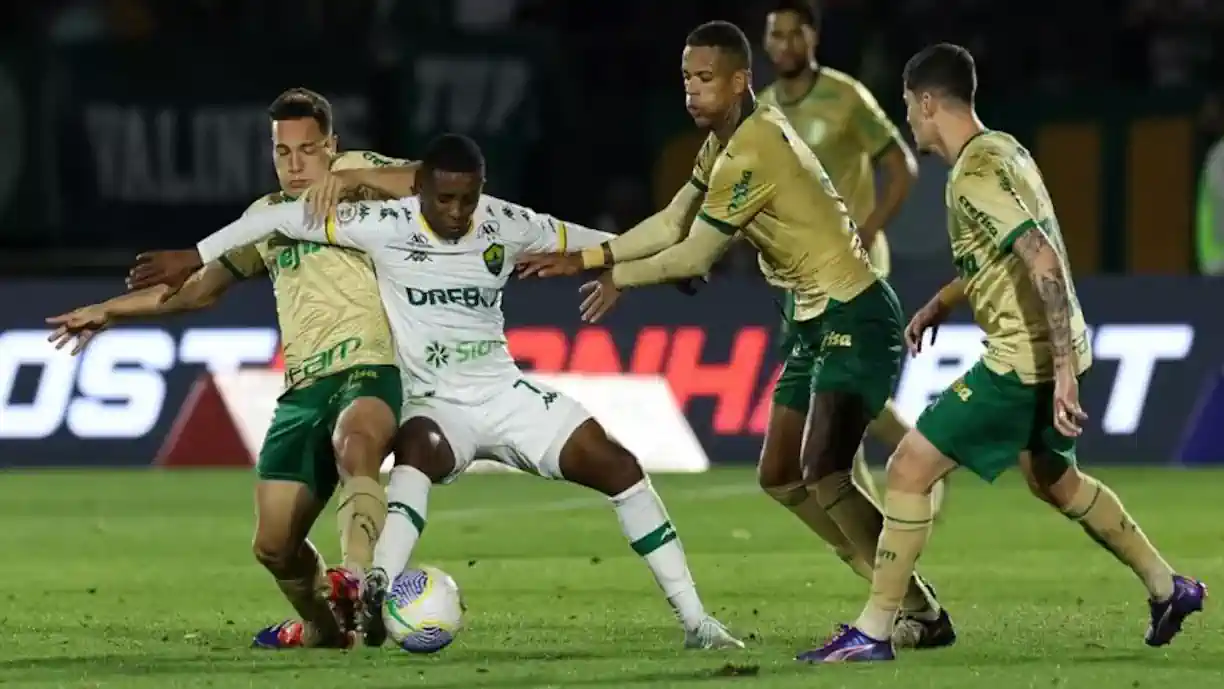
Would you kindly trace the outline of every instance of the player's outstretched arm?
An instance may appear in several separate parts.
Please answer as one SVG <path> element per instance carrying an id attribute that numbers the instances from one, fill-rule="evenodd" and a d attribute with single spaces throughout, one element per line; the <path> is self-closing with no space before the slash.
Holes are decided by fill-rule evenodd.
<path id="1" fill-rule="evenodd" d="M 705 193 L 690 181 L 683 186 L 664 209 L 650 216 L 625 232 L 593 247 L 587 248 L 581 253 L 584 268 L 598 268 L 618 262 L 625 262 L 651 256 L 681 241 L 694 220 L 704 198 Z"/>
<path id="2" fill-rule="evenodd" d="M 618 288 L 634 287 L 669 282 L 685 278 L 704 276 L 732 242 L 734 236 L 700 215 L 684 240 L 648 258 L 616 264 L 611 271 L 611 282 Z"/>
<path id="3" fill-rule="evenodd" d="M 48 338 L 58 350 L 72 342 L 72 355 L 79 353 L 93 336 L 116 323 L 202 309 L 212 305 L 236 280 L 230 271 L 218 263 L 210 263 L 194 273 L 179 291 L 171 293 L 170 287 L 159 285 L 124 294 L 100 303 L 85 306 L 66 313 L 45 319 L 47 323 L 57 327 Z"/>

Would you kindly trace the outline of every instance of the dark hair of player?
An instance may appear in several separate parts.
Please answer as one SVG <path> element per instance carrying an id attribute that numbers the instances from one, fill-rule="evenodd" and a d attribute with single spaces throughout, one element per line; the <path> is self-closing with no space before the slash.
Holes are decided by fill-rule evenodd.
<path id="1" fill-rule="evenodd" d="M 719 20 L 715 20 L 703 24 L 694 29 L 688 36 L 686 40 L 686 47 L 712 47 L 717 48 L 736 58 L 736 69 L 746 69 L 751 65 L 752 55 L 750 44 L 746 36 L 740 28 L 730 22 Z"/>
<path id="2" fill-rule="evenodd" d="M 821 14 L 821 6 L 819 0 L 775 0 L 766 14 L 771 14 L 785 12 L 790 12 L 798 15 L 803 23 L 814 28 L 820 28 Z"/>
<path id="3" fill-rule="evenodd" d="M 323 133 L 330 136 L 332 132 L 333 117 L 331 104 L 325 97 L 314 91 L 299 87 L 287 90 L 278 96 L 267 109 L 268 117 L 273 121 L 279 121 L 301 119 L 314 119 Z"/>
<path id="4" fill-rule="evenodd" d="M 485 168 L 485 160 L 479 145 L 469 137 L 460 134 L 448 133 L 435 138 L 427 145 L 421 160 L 421 168 L 426 171 L 440 171 L 458 173 L 475 173 L 483 177 Z"/>
<path id="5" fill-rule="evenodd" d="M 975 62 L 970 52 L 964 47 L 948 43 L 940 43 L 928 47 L 913 56 L 906 64 L 903 74 L 904 89 L 912 92 L 927 91 L 936 91 L 969 105 L 974 103 L 977 85 Z"/>

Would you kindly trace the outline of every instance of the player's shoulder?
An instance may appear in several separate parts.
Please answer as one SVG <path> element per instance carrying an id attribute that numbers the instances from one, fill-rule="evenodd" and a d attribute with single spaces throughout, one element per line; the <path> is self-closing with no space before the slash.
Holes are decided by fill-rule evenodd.
<path id="1" fill-rule="evenodd" d="M 370 151 L 359 151 L 355 150 L 342 152 L 333 159 L 330 168 L 334 171 L 400 166 L 405 165 L 407 161 L 395 158 Z"/>
<path id="2" fill-rule="evenodd" d="M 489 195 L 482 195 L 472 221 L 478 232 L 485 238 L 490 239 L 498 237 L 507 240 L 526 238 L 531 230 L 531 224 L 541 216 L 529 207 Z"/>
<path id="3" fill-rule="evenodd" d="M 953 168 L 952 177 L 955 181 L 965 181 L 992 176 L 1001 170 L 1011 169 L 1019 162 L 1030 157 L 1028 151 L 1011 135 L 1001 131 L 987 130 L 975 136 L 966 143 Z"/>
<path id="4" fill-rule="evenodd" d="M 768 104 L 775 107 L 779 105 L 777 94 L 777 86 L 776 82 L 768 85 L 758 92 L 756 95 L 758 103 Z"/>
<path id="5" fill-rule="evenodd" d="M 786 145 L 786 129 L 788 120 L 781 110 L 772 105 L 758 101 L 753 112 L 743 120 L 730 139 L 725 152 L 732 158 L 742 157 L 751 158 L 767 152 L 775 147 Z"/>
<path id="6" fill-rule="evenodd" d="M 289 202 L 294 200 L 283 192 L 279 191 L 261 196 L 252 202 L 247 208 L 245 212 L 249 212 Z"/>

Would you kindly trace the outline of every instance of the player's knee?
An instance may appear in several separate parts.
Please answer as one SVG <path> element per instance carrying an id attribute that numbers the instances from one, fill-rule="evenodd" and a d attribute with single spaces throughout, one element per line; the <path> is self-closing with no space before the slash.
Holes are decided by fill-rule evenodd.
<path id="1" fill-rule="evenodd" d="M 336 433 L 333 439 L 333 449 L 339 469 L 344 476 L 377 477 L 387 446 L 386 440 L 378 438 L 366 429 L 356 429 Z"/>
<path id="2" fill-rule="evenodd" d="M 405 422 L 398 431 L 395 437 L 393 450 L 395 466 L 410 466 L 422 472 L 434 482 L 442 482 L 455 470 L 455 460 L 453 451 L 438 425 L 432 420 L 422 417 L 414 417 Z"/>
<path id="3" fill-rule="evenodd" d="M 888 461 L 886 472 L 888 490 L 912 493 L 928 493 L 937 480 L 947 473 L 941 462 L 944 458 L 927 440 L 915 431 L 910 431 L 902 440 Z"/>
<path id="4" fill-rule="evenodd" d="M 620 494 L 644 479 L 645 475 L 636 457 L 621 445 L 608 437 L 603 428 L 593 419 L 588 419 L 579 426 L 565 443 L 560 453 L 559 464 L 560 473 L 566 480 L 598 491 L 609 496 Z"/>
<path id="5" fill-rule="evenodd" d="M 1059 509 L 1063 509 L 1074 497 L 1079 487 L 1081 476 L 1077 469 L 1060 459 L 1054 460 L 1043 455 L 1026 454 L 1021 457 L 1020 468 L 1030 492 L 1039 499 Z"/>

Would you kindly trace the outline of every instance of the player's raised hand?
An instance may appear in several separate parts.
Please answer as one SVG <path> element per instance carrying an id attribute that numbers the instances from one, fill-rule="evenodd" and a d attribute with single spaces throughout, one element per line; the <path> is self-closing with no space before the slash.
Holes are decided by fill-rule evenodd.
<path id="1" fill-rule="evenodd" d="M 1080 405 L 1078 391 L 1078 381 L 1075 375 L 1069 369 L 1065 368 L 1056 373 L 1053 404 L 1054 410 L 1054 426 L 1064 436 L 1074 438 L 1082 434 L 1082 424 L 1089 418 Z"/>
<path id="2" fill-rule="evenodd" d="M 931 331 L 930 342 L 934 345 L 939 326 L 945 321 L 949 311 L 937 297 L 931 300 L 914 314 L 904 332 L 905 341 L 908 348 L 913 355 L 922 351 L 924 337 L 927 330 Z"/>
<path id="3" fill-rule="evenodd" d="M 580 292 L 587 295 L 580 306 L 581 318 L 586 323 L 596 323 L 614 307 L 621 295 L 621 291 L 612 283 L 610 270 L 602 274 L 599 279 L 585 283 L 580 288 Z"/>
<path id="4" fill-rule="evenodd" d="M 555 253 L 544 253 L 526 254 L 520 257 L 517 262 L 520 278 L 526 278 L 534 275 L 543 278 L 578 275 L 585 267 L 580 253 Z"/>
<path id="5" fill-rule="evenodd" d="M 167 298 L 179 289 L 201 265 L 199 253 L 195 248 L 184 250 L 173 250 L 148 252 L 138 255 L 136 264 L 129 273 L 127 285 L 130 290 L 136 290 L 157 285 L 166 285 L 172 288 L 163 295 Z"/>
<path id="6" fill-rule="evenodd" d="M 307 222 L 315 226 L 322 225 L 330 214 L 334 213 L 347 187 L 346 179 L 341 175 L 329 171 L 325 173 L 321 179 L 307 189 L 302 197 L 307 209 Z"/>
<path id="7" fill-rule="evenodd" d="M 70 355 L 75 355 L 81 352 L 92 337 L 107 328 L 110 324 L 109 316 L 102 305 L 96 304 L 79 308 L 64 314 L 47 318 L 46 324 L 57 326 L 48 338 L 58 351 L 71 343 Z"/>

